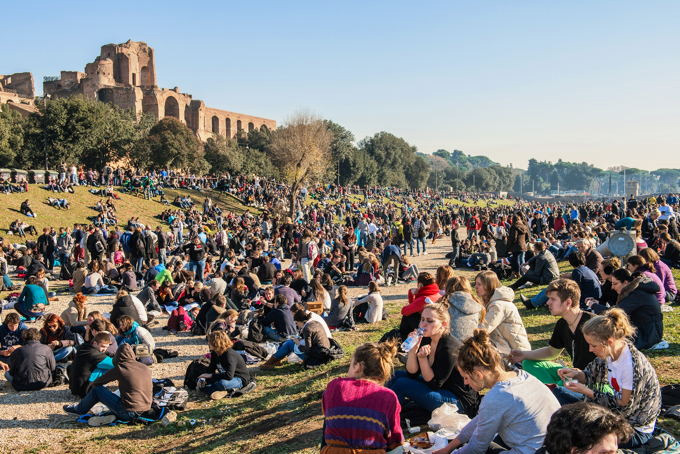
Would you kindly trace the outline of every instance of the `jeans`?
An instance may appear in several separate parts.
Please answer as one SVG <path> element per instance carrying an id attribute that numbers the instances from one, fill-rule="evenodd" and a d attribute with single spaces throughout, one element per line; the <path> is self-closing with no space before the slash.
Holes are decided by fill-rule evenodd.
<path id="1" fill-rule="evenodd" d="M 401 370 L 395 372 L 394 377 L 390 380 L 386 386 L 394 391 L 403 407 L 407 398 L 414 402 L 420 407 L 425 409 L 430 412 L 441 406 L 444 403 L 456 403 L 459 401 L 452 392 L 447 390 L 432 390 L 421 378 L 415 379 L 409 377 L 406 371 Z"/>
<path id="2" fill-rule="evenodd" d="M 422 237 L 424 238 L 417 237 L 419 238 L 416 238 L 416 250 L 419 255 L 420 253 L 420 247 L 422 243 L 422 252 L 425 253 L 426 251 L 426 238 Z"/>
<path id="3" fill-rule="evenodd" d="M 94 287 L 82 287 L 82 293 L 86 295 L 89 294 L 114 294 L 118 292 L 118 290 L 116 287 L 109 285 L 100 286 L 99 284 Z"/>
<path id="4" fill-rule="evenodd" d="M 135 270 L 135 271 L 140 272 L 142 272 L 144 262 L 144 258 L 142 257 L 137 257 L 134 262 Z"/>
<path id="5" fill-rule="evenodd" d="M 204 281 L 203 277 L 205 264 L 204 260 L 200 261 L 190 261 L 187 266 L 187 269 L 194 272 L 194 281 L 198 282 L 202 282 Z"/>
<path id="6" fill-rule="evenodd" d="M 82 400 L 75 407 L 76 412 L 80 414 L 85 414 L 96 404 L 100 402 L 107 406 L 109 409 L 118 419 L 126 421 L 134 420 L 139 416 L 137 412 L 127 410 L 123 406 L 121 398 L 103 386 L 97 386 L 92 388 Z"/>
<path id="7" fill-rule="evenodd" d="M 524 252 L 514 252 L 510 258 L 510 261 L 513 272 L 519 273 L 521 265 L 524 263 Z"/>
<path id="8" fill-rule="evenodd" d="M 277 359 L 281 360 L 287 357 L 294 352 L 295 343 L 292 339 L 288 339 L 280 345 L 277 351 L 272 355 Z M 305 358 L 305 353 L 296 353 L 297 356 L 304 360 Z"/>
<path id="9" fill-rule="evenodd" d="M 546 304 L 548 300 L 546 288 L 542 290 L 536 295 L 530 299 L 530 304 L 534 307 L 538 307 L 542 306 Z"/>
<path id="10" fill-rule="evenodd" d="M 410 251 L 409 254 L 412 255 L 413 255 L 413 243 L 414 243 L 413 239 L 406 240 L 405 238 L 403 245 L 404 253 L 405 256 L 407 253 L 407 247 L 408 247 Z"/>
<path id="11" fill-rule="evenodd" d="M 203 389 L 203 393 L 210 394 L 216 391 L 225 391 L 237 389 L 241 389 L 244 385 L 242 379 L 238 377 L 233 377 L 231 380 L 221 379 L 206 385 Z"/>
<path id="12" fill-rule="evenodd" d="M 66 359 L 70 355 L 75 352 L 75 348 L 72 346 L 68 346 L 66 347 L 58 348 L 53 352 L 54 354 L 55 361 L 59 362 L 60 361 Z"/>
<path id="13" fill-rule="evenodd" d="M 159 248 L 159 263 L 165 265 L 165 264 L 167 261 L 167 259 L 166 248 Z"/>
<path id="14" fill-rule="evenodd" d="M 9 275 L 6 274 L 2 276 L 3 286 L 7 289 L 8 289 L 14 286 L 14 285 Z"/>
<path id="15" fill-rule="evenodd" d="M 628 449 L 639 448 L 645 444 L 653 437 L 653 433 L 644 433 L 634 430 L 632 436 L 628 442 L 619 444 L 619 449 Z"/>
<path id="16" fill-rule="evenodd" d="M 267 337 L 276 342 L 281 342 L 285 340 L 285 338 L 280 335 L 277 331 L 277 330 L 271 327 L 267 326 L 263 328 L 263 332 Z"/>
<path id="17" fill-rule="evenodd" d="M 562 386 L 556 386 L 552 391 L 555 396 L 560 404 L 562 406 L 573 403 L 579 402 L 584 400 L 584 396 L 582 394 L 573 392 Z"/>

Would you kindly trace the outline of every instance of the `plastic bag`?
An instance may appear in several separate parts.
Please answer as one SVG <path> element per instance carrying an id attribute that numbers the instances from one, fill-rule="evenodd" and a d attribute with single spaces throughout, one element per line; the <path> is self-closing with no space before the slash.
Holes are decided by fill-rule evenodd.
<path id="1" fill-rule="evenodd" d="M 470 418 L 466 415 L 458 412 L 459 408 L 456 404 L 448 403 L 444 403 L 432 412 L 431 418 L 428 422 L 428 425 L 434 429 L 446 428 L 454 432 L 458 432 L 470 422 Z"/>
<path id="2" fill-rule="evenodd" d="M 418 448 L 414 447 L 408 442 L 404 444 L 404 452 L 407 452 L 411 454 L 430 454 L 436 451 L 446 447 L 448 444 L 448 439 L 440 437 L 435 434 L 431 432 L 427 433 L 429 439 L 432 444 L 431 448 Z"/>

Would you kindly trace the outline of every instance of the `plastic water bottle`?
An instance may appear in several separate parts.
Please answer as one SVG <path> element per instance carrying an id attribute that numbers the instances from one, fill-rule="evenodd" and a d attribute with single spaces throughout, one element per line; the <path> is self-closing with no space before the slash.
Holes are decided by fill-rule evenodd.
<path id="1" fill-rule="evenodd" d="M 426 305 L 433 304 L 433 301 L 428 297 L 427 296 L 424 300 L 424 301 Z"/>
<path id="2" fill-rule="evenodd" d="M 411 334 L 401 345 L 401 349 L 405 352 L 409 352 L 415 345 L 419 338 L 423 336 L 424 330 L 423 328 L 418 328 L 415 334 Z"/>

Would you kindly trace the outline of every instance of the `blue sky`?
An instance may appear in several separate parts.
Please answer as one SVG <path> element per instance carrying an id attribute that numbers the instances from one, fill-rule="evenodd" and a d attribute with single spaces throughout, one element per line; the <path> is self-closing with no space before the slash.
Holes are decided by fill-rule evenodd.
<path id="1" fill-rule="evenodd" d="M 14 2 L 2 5 L 3 26 L 0 30 L 0 73 L 32 71 L 40 93 L 42 77 L 64 70 L 81 70 L 98 55 L 102 44 L 132 40 L 145 41 L 155 49 L 158 84 L 169 89 L 175 86 L 214 107 L 271 118 L 281 122 L 300 109 L 310 111 L 347 127 L 358 140 L 383 130 L 404 138 L 423 152 L 458 149 L 470 154 L 484 154 L 501 163 L 526 168 L 527 159 L 588 161 L 602 167 L 625 165 L 649 169 L 680 166 L 680 32 L 680 1 L 491 1 L 405 2 L 399 1 L 345 2 L 223 2 L 119 1 L 112 3 L 75 1 L 67 2 Z"/>

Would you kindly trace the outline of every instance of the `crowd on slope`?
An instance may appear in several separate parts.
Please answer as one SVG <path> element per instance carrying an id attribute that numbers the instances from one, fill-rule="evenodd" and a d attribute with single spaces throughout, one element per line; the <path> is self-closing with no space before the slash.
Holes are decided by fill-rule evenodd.
<path id="1" fill-rule="evenodd" d="M 513 206 L 471 207 L 445 204 L 444 197 L 420 197 L 417 193 L 385 189 L 367 190 L 360 199 L 341 187 L 314 188 L 300 195 L 313 203 L 299 204 L 291 217 L 280 217 L 277 202 L 288 188 L 275 182 L 237 177 L 222 180 L 196 179 L 159 174 L 141 177 L 169 183 L 178 178 L 194 188 L 218 188 L 221 180 L 264 209 L 258 214 L 224 212 L 210 200 L 184 200 L 162 213 L 163 224 L 149 227 L 133 217 L 124 225 L 90 224 L 45 229 L 36 240 L 17 245 L 3 239 L 0 266 L 4 287 L 16 291 L 15 281 L 24 280 L 22 291 L 2 303 L 7 312 L 0 333 L 0 363 L 15 390 L 34 390 L 66 381 L 79 402 L 63 409 L 80 417 L 102 402 L 111 413 L 88 418 L 91 425 L 148 418 L 154 402 L 152 365 L 177 353 L 156 347 L 150 328 L 168 315 L 167 330 L 205 336 L 208 360 L 198 359 L 186 381 L 211 398 L 237 397 L 257 388 L 250 364 L 261 362 L 260 370 L 273 369 L 288 359 L 312 368 L 341 356 L 342 348 L 333 338 L 334 330 L 354 330 L 357 323 L 375 323 L 386 317 L 379 286 L 413 281 L 398 329 L 383 335 L 383 342 L 363 345 L 354 351 L 347 376 L 330 382 L 323 398 L 325 423 L 322 452 L 374 452 L 391 449 L 404 441 L 400 423 L 407 416 L 428 415 L 444 403 L 456 404 L 472 420 L 442 452 L 564 451 L 565 417 L 575 422 L 596 418 L 602 428 L 589 447 L 615 439 L 621 447 L 639 448 L 653 437 L 661 399 L 658 377 L 642 350 L 663 347 L 663 311 L 671 310 L 677 293 L 670 268 L 680 265 L 675 197 L 573 204 L 519 203 Z M 533 350 L 514 299 L 516 290 L 548 283 L 547 289 L 530 299 L 521 297 L 529 310 L 545 304 L 558 319 L 548 346 Z M 417 269 L 407 257 L 427 253 L 428 246 L 443 235 L 451 238 L 452 253 L 434 275 Z M 49 313 L 50 281 L 57 271 L 72 284 L 73 299 L 64 314 Z M 629 231 L 636 248 L 624 261 L 608 256 L 607 237 L 614 228 Z M 76 177 L 72 183 L 123 184 L 125 176 L 105 171 Z M 88 299 L 100 294 L 116 295 L 107 314 L 87 310 Z M 416 345 L 400 355 L 405 369 L 391 373 L 398 342 L 412 336 Z M 347 286 L 366 286 L 367 296 L 352 301 L 347 295 Z M 454 272 L 458 267 L 479 270 L 472 284 Z M 557 261 L 568 260 L 574 271 L 561 277 Z M 571 369 L 553 361 L 563 352 L 573 360 Z M 117 380 L 119 396 L 103 386 Z M 361 421 L 367 417 L 378 423 L 369 429 Z M 500 282 L 505 276 L 515 278 L 509 287 Z M 605 423 L 626 421 L 613 429 Z M 582 442 L 572 435 L 573 449 Z"/>

